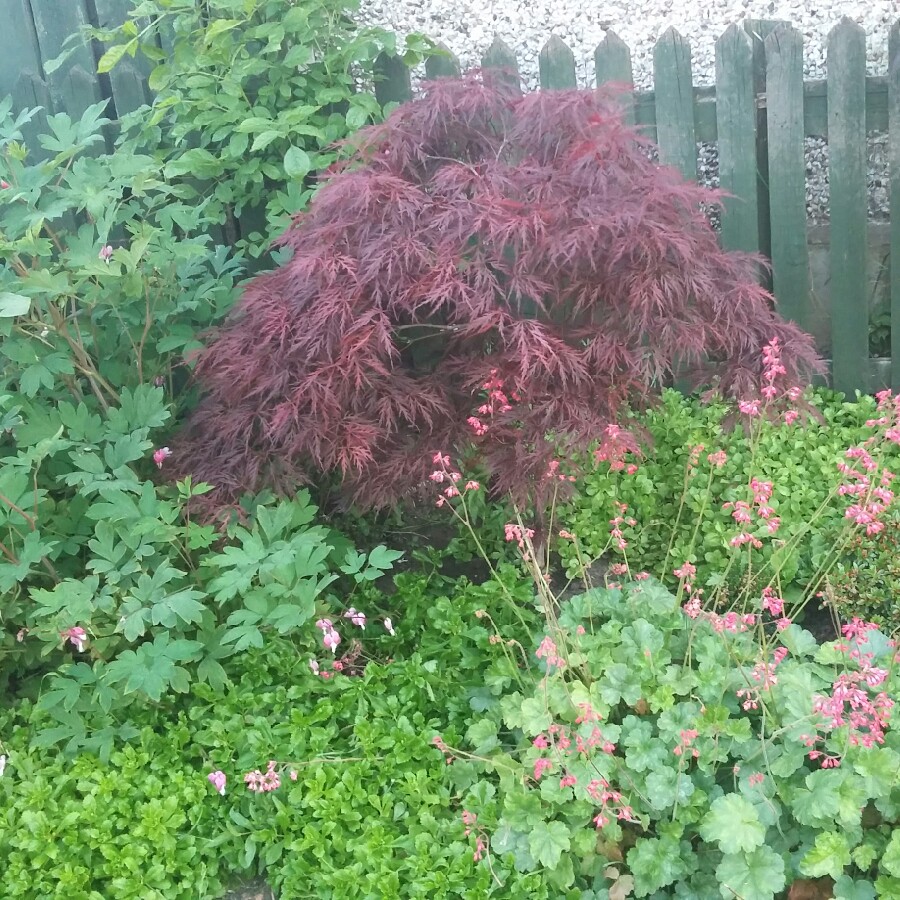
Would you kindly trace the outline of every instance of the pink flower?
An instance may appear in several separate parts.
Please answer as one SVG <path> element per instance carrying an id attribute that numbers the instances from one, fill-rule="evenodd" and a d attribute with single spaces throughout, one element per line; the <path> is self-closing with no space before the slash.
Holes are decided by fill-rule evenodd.
<path id="1" fill-rule="evenodd" d="M 391 619 L 386 617 L 383 621 L 385 630 L 392 636 L 395 636 L 395 630 Z"/>
<path id="2" fill-rule="evenodd" d="M 291 771 L 290 769 L 289 776 L 291 781 L 297 781 L 298 775 L 297 771 L 292 769 Z"/>
<path id="3" fill-rule="evenodd" d="M 220 795 L 224 796 L 227 778 L 225 774 L 219 770 L 209 773 L 207 776 L 208 781 L 213 785 Z"/>
<path id="4" fill-rule="evenodd" d="M 28 629 L 23 627 L 17 632 L 16 637 L 16 642 L 22 643 L 27 635 Z"/>
<path id="5" fill-rule="evenodd" d="M 157 468 L 161 469 L 164 462 L 171 454 L 171 450 L 167 447 L 163 447 L 156 450 L 153 454 L 153 460 L 157 467 Z"/>
<path id="6" fill-rule="evenodd" d="M 534 761 L 534 770 L 533 772 L 535 781 L 540 780 L 545 771 L 552 767 L 552 762 L 549 758 L 540 757 Z"/>
<path id="7" fill-rule="evenodd" d="M 340 644 L 341 640 L 340 636 L 337 631 L 333 630 L 324 632 L 323 637 L 323 643 L 326 648 L 330 649 L 333 654 L 336 653 L 336 647 Z"/>
<path id="8" fill-rule="evenodd" d="M 356 609 L 352 607 L 344 613 L 344 618 L 350 619 L 353 624 L 364 630 L 366 622 L 366 618 L 365 614 L 356 610 Z"/>
<path id="9" fill-rule="evenodd" d="M 109 245 L 104 245 L 100 250 L 98 255 L 99 259 L 107 263 L 108 264 L 111 257 L 113 253 L 113 248 Z"/>
<path id="10" fill-rule="evenodd" d="M 333 625 L 330 619 L 324 618 L 317 620 L 316 627 L 325 632 L 329 631 L 333 629 Z"/>
<path id="11" fill-rule="evenodd" d="M 10 185 L 6 180 L 2 179 L 0 179 L 0 189 L 7 189 L 11 186 Z"/>
<path id="12" fill-rule="evenodd" d="M 716 468 L 721 468 L 727 463 L 727 453 L 723 450 L 718 450 L 717 452 L 711 453 L 707 456 L 707 461 Z"/>
<path id="13" fill-rule="evenodd" d="M 248 789 L 253 792 L 260 793 L 275 791 L 281 784 L 279 775 L 275 768 L 276 764 L 274 760 L 270 760 L 268 764 L 267 771 L 263 773 L 258 770 L 248 773 L 244 777 L 244 782 L 248 785 Z"/>
<path id="14" fill-rule="evenodd" d="M 465 489 L 467 491 L 476 491 L 480 489 L 480 483 L 474 480 L 470 480 L 466 482 Z"/>
<path id="15" fill-rule="evenodd" d="M 309 659 L 309 665 L 311 670 L 313 674 L 318 675 L 320 670 L 318 662 L 314 659 Z"/>
<path id="16" fill-rule="evenodd" d="M 748 401 L 740 401 L 738 405 L 740 412 L 748 416 L 753 417 L 758 416 L 760 412 L 760 404 L 758 400 L 752 400 Z"/>
<path id="17" fill-rule="evenodd" d="M 78 652 L 83 652 L 87 641 L 87 635 L 85 629 L 79 626 L 76 626 L 60 632 L 60 636 L 64 641 L 67 640 L 75 646 Z"/>

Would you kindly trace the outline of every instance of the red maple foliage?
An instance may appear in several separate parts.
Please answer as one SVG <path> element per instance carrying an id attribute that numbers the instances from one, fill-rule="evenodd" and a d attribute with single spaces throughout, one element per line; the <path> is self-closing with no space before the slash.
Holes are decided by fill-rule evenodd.
<path id="1" fill-rule="evenodd" d="M 613 101 L 594 91 L 541 92 L 522 96 L 503 83 L 475 75 L 427 84 L 420 99 L 397 108 L 385 123 L 363 130 L 279 243 L 293 250 L 292 259 L 249 283 L 236 310 L 201 352 L 195 373 L 205 394 L 176 446 L 178 469 L 216 485 L 219 504 L 261 486 L 284 490 L 321 475 L 338 474 L 350 498 L 362 508 L 391 504 L 427 479 L 435 451 L 459 453 L 474 445 L 494 487 L 520 497 L 531 493 L 560 449 L 590 443 L 627 408 L 643 406 L 676 371 L 708 385 L 713 375 L 724 394 L 738 397 L 758 386 L 761 347 L 776 336 L 792 377 L 818 368 L 812 339 L 773 313 L 771 296 L 754 281 L 753 261 L 721 250 L 701 207 L 717 197 L 649 159 L 644 139 L 624 123 Z M 494 378 L 514 401 L 493 409 L 488 430 L 476 436 L 468 420 L 485 400 L 482 385 Z"/>

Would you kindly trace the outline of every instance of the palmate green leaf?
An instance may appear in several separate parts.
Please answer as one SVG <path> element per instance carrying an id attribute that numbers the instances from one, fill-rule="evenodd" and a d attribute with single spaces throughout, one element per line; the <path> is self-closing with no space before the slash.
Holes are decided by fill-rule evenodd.
<path id="1" fill-rule="evenodd" d="M 24 315 L 29 312 L 31 305 L 31 299 L 21 294 L 6 292 L 0 292 L 0 318 L 9 318 Z"/>
<path id="2" fill-rule="evenodd" d="M 889 875 L 900 878 L 900 829 L 895 828 L 880 862 L 880 868 Z"/>
<path id="3" fill-rule="evenodd" d="M 834 887 L 834 900 L 875 900 L 876 897 L 875 890 L 871 882 L 865 881 L 855 881 L 847 876 L 842 876 L 836 880 Z"/>
<path id="4" fill-rule="evenodd" d="M 845 836 L 834 831 L 821 833 L 817 835 L 814 847 L 806 854 L 800 862 L 800 870 L 802 874 L 815 878 L 826 876 L 836 879 L 841 876 L 845 867 L 850 864 L 851 860 L 850 846 Z"/>
<path id="5" fill-rule="evenodd" d="M 640 898 L 654 893 L 685 876 L 688 870 L 681 854 L 681 848 L 677 839 L 669 836 L 659 838 L 638 838 L 635 845 L 628 853 L 626 859 L 635 883 L 634 896 Z"/>
<path id="6" fill-rule="evenodd" d="M 786 886 L 784 860 L 773 850 L 766 846 L 760 846 L 747 853 L 727 853 L 716 870 L 722 897 L 731 900 L 738 896 L 742 900 L 771 900 Z"/>
<path id="7" fill-rule="evenodd" d="M 557 821 L 539 822 L 533 827 L 529 836 L 529 849 L 532 856 L 546 868 L 553 869 L 559 864 L 562 854 L 570 849 L 570 839 L 569 828 L 561 822 Z"/>
<path id="8" fill-rule="evenodd" d="M 709 811 L 701 822 L 700 833 L 705 840 L 717 843 L 721 850 L 726 853 L 733 853 L 739 850 L 749 851 L 764 844 L 766 829 L 761 822 L 757 810 L 748 800 L 737 794 L 726 794 L 713 801 Z"/>

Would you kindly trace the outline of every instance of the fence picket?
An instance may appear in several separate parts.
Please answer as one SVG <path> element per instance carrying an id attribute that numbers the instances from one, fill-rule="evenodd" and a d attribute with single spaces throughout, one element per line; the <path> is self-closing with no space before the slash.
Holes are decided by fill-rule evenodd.
<path id="1" fill-rule="evenodd" d="M 827 51 L 827 84 L 830 203 L 830 286 L 832 335 L 840 337 L 832 340 L 832 384 L 837 390 L 846 391 L 868 386 L 870 367 L 868 345 L 869 315 L 866 277 L 867 227 L 867 169 L 865 123 L 865 75 L 866 57 L 865 34 L 862 28 L 846 17 L 829 33 Z"/>
<path id="2" fill-rule="evenodd" d="M 47 79 L 55 112 L 67 112 L 73 120 L 79 119 L 87 107 L 103 99 L 98 79 L 95 74 L 96 66 L 90 43 L 83 39 L 65 63 L 49 75 Z M 62 5 L 54 0 L 30 0 L 42 65 L 59 56 L 64 42 L 72 34 L 77 33 L 90 22 L 83 0 L 70 0 Z"/>
<path id="3" fill-rule="evenodd" d="M 803 72 L 802 35 L 790 25 L 779 25 L 765 40 L 767 66 L 766 119 L 768 139 L 771 256 L 773 287 L 780 314 L 804 326 L 809 321 L 810 279 L 805 186 L 805 168 L 803 118 Z"/>
<path id="4" fill-rule="evenodd" d="M 375 79 L 375 93 L 377 101 L 383 106 L 391 102 L 402 103 L 411 99 L 412 94 L 409 69 L 401 57 L 382 51 L 376 58 L 374 65 Z"/>
<path id="5" fill-rule="evenodd" d="M 443 53 L 442 55 L 429 56 L 425 62 L 425 68 L 427 79 L 434 79 L 442 77 L 458 77 L 460 73 L 460 66 L 457 57 L 449 51 L 444 44 L 439 42 L 437 45 Z"/>
<path id="6" fill-rule="evenodd" d="M 888 146 L 890 189 L 890 260 L 891 282 L 890 286 L 891 320 L 891 356 L 892 362 L 891 385 L 894 390 L 900 390 L 900 21 L 896 21 L 889 34 L 888 69 L 888 109 L 889 117 Z"/>
<path id="7" fill-rule="evenodd" d="M 686 39 L 675 29 L 670 26 L 658 40 L 653 52 L 654 86 L 656 105 L 656 128 L 660 162 L 676 166 L 688 180 L 696 180 L 697 168 L 697 151 L 695 135 L 693 91 L 690 48 Z"/>
<path id="8" fill-rule="evenodd" d="M 125 56 L 108 74 L 116 115 L 121 116 L 135 110 L 150 101 L 150 95 L 146 82 L 153 67 L 145 57 L 139 55 L 134 58 Z M 129 11 L 133 5 L 130 0 L 94 0 L 99 28 L 110 29 L 120 26 L 127 20 Z"/>
<path id="9" fill-rule="evenodd" d="M 482 68 L 494 71 L 489 74 L 497 81 L 504 81 L 521 91 L 521 82 L 515 53 L 500 38 L 496 37 L 482 58 Z"/>
<path id="10" fill-rule="evenodd" d="M 570 89 L 576 87 L 575 59 L 572 51 L 558 36 L 552 35 L 539 53 L 539 76 L 540 84 L 543 89 Z"/>
<path id="11" fill-rule="evenodd" d="M 731 25 L 716 43 L 716 100 L 720 187 L 731 195 L 724 202 L 721 231 L 722 245 L 728 249 L 754 253 L 759 252 L 758 207 L 757 199 L 756 108 L 753 86 L 753 47 L 749 35 L 738 25 Z"/>
<path id="12" fill-rule="evenodd" d="M 610 30 L 595 50 L 595 78 L 597 87 L 610 83 L 628 85 L 633 85 L 633 71 L 630 50 L 617 34 Z M 623 107 L 623 113 L 626 124 L 635 125 L 634 95 L 633 91 L 628 91 L 617 96 Z"/>

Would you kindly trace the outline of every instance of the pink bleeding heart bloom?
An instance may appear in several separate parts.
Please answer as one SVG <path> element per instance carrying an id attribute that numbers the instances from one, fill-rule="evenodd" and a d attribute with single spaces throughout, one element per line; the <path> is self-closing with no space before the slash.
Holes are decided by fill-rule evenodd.
<path id="1" fill-rule="evenodd" d="M 98 258 L 108 264 L 111 257 L 113 253 L 113 249 L 111 245 L 104 245 L 100 250 L 98 254 Z"/>
<path id="2" fill-rule="evenodd" d="M 213 785 L 220 795 L 224 796 L 227 779 L 225 774 L 222 771 L 218 770 L 208 774 L 207 777 L 208 781 Z"/>
<path id="3" fill-rule="evenodd" d="M 76 626 L 60 632 L 60 636 L 64 641 L 67 640 L 75 646 L 78 652 L 83 652 L 87 642 L 87 634 L 84 628 Z"/>
<path id="4" fill-rule="evenodd" d="M 385 630 L 392 636 L 395 636 L 395 630 L 391 619 L 386 617 L 383 621 Z"/>
<path id="5" fill-rule="evenodd" d="M 309 665 L 312 673 L 318 675 L 319 673 L 319 666 L 318 662 L 314 659 L 309 659 Z"/>
<path id="6" fill-rule="evenodd" d="M 340 644 L 341 640 L 340 636 L 337 631 L 333 630 L 324 631 L 323 638 L 323 643 L 326 648 L 330 649 L 333 654 L 336 653 L 336 647 Z"/>
<path id="7" fill-rule="evenodd" d="M 366 615 L 352 607 L 344 613 L 344 618 L 350 619 L 353 624 L 364 630 L 366 622 Z"/>
<path id="8" fill-rule="evenodd" d="M 153 454 L 153 460 L 157 467 L 157 468 L 161 469 L 164 462 L 171 454 L 171 450 L 167 447 L 163 447 L 157 449 Z"/>
<path id="9" fill-rule="evenodd" d="M 0 189 L 7 189 L 11 186 L 10 185 L 6 180 L 2 179 L 0 179 Z"/>

